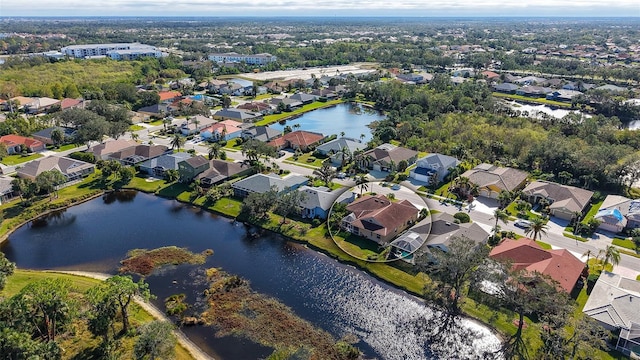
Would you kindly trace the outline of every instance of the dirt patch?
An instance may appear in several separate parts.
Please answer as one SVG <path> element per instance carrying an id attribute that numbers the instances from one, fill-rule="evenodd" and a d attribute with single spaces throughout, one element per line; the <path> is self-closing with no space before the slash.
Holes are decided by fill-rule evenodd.
<path id="1" fill-rule="evenodd" d="M 207 276 L 211 286 L 206 292 L 209 307 L 202 315 L 202 319 L 217 330 L 215 335 L 219 337 L 233 335 L 247 338 L 257 343 L 277 349 L 275 353 L 288 357 L 303 353 L 310 355 L 308 359 L 356 359 L 360 357 L 359 351 L 345 340 L 337 341 L 328 333 L 315 327 L 310 323 L 300 318 L 289 308 L 275 299 L 253 291 L 248 282 L 240 277 L 229 274 L 217 269 L 207 269 Z"/>
<path id="2" fill-rule="evenodd" d="M 208 256 L 213 255 L 213 250 L 208 249 L 199 254 L 191 252 L 185 248 L 173 246 L 169 246 L 151 250 L 143 249 L 134 249 L 129 251 L 126 259 L 121 261 L 121 266 L 119 270 L 122 273 L 134 273 L 145 276 L 149 275 L 156 269 L 166 265 L 195 264 L 203 264 Z"/>

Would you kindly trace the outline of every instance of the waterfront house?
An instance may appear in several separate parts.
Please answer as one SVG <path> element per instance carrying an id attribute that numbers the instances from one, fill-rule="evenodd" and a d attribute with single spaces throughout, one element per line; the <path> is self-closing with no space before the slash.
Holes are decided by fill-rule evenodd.
<path id="1" fill-rule="evenodd" d="M 252 139 L 263 142 L 268 142 L 272 140 L 281 136 L 282 132 L 278 130 L 271 128 L 267 126 L 256 126 L 242 130 L 241 137 L 245 140 L 250 140 Z"/>
<path id="2" fill-rule="evenodd" d="M 111 154 L 122 150 L 139 144 L 133 140 L 119 139 L 118 140 L 108 141 L 95 145 L 88 149 L 88 152 L 93 153 L 96 160 L 107 160 Z"/>
<path id="3" fill-rule="evenodd" d="M 107 155 L 107 160 L 115 160 L 126 166 L 132 166 L 147 160 L 152 159 L 171 152 L 173 151 L 164 145 L 156 145 L 136 144 L 136 145 L 125 148 Z"/>
<path id="4" fill-rule="evenodd" d="M 230 162 L 216 159 L 212 159 L 210 162 L 209 168 L 196 176 L 196 179 L 200 180 L 202 186 L 211 186 L 233 178 L 248 174 L 252 171 L 251 167 L 242 162 Z"/>
<path id="5" fill-rule="evenodd" d="M 519 88 L 519 86 L 511 83 L 500 83 L 502 84 L 498 84 L 493 87 L 494 91 L 509 94 L 515 94 L 516 92 Z"/>
<path id="6" fill-rule="evenodd" d="M 0 205 L 5 203 L 15 197 L 15 193 L 13 187 L 12 182 L 15 178 L 8 176 L 4 175 L 0 175 Z"/>
<path id="7" fill-rule="evenodd" d="M 291 174 L 283 178 L 276 174 L 271 173 L 267 174 L 263 174 L 259 173 L 233 183 L 234 195 L 237 197 L 245 197 L 252 193 L 265 193 L 274 188 L 276 192 L 281 193 L 291 191 L 307 184 L 309 180 L 307 177 L 295 174 Z"/>
<path id="8" fill-rule="evenodd" d="M 520 189 L 525 185 L 528 175 L 526 172 L 508 167 L 499 167 L 494 165 L 483 163 L 470 170 L 462 174 L 461 177 L 468 178 L 470 183 L 478 187 L 479 196 L 488 198 L 497 199 L 500 192 L 505 190 L 512 192 Z"/>
<path id="9" fill-rule="evenodd" d="M 31 153 L 42 151 L 46 149 L 45 144 L 41 141 L 36 139 L 24 137 L 19 135 L 11 134 L 0 137 L 0 144 L 5 146 L 8 154 L 21 154 L 24 147 L 28 152 L 33 152 Z"/>
<path id="10" fill-rule="evenodd" d="M 249 102 L 237 106 L 236 108 L 238 109 L 247 111 L 253 113 L 259 113 L 263 115 L 267 115 L 272 113 L 274 108 L 270 105 L 266 103 L 262 102 Z"/>
<path id="11" fill-rule="evenodd" d="M 477 244 L 482 244 L 486 242 L 489 236 L 489 232 L 475 222 L 465 223 L 458 223 L 454 217 L 447 213 L 431 214 L 431 220 L 426 222 L 421 222 L 423 230 L 415 227 L 411 229 L 416 232 L 428 234 L 426 242 L 426 246 L 431 249 L 436 248 L 447 253 L 450 244 L 453 239 L 463 237 L 473 240 Z"/>
<path id="12" fill-rule="evenodd" d="M 398 147 L 391 144 L 386 143 L 368 151 L 363 154 L 368 160 L 369 168 L 378 171 L 391 172 L 396 171 L 398 164 L 402 161 L 406 161 L 409 166 L 416 162 L 417 158 L 418 152 L 413 150 L 402 147 Z"/>
<path id="13" fill-rule="evenodd" d="M 350 213 L 341 220 L 341 227 L 345 230 L 380 244 L 385 244 L 390 242 L 408 228 L 416 222 L 419 211 L 412 203 L 407 200 L 403 200 L 396 202 L 389 200 L 385 195 L 365 195 L 347 206 L 346 209 Z"/>
<path id="14" fill-rule="evenodd" d="M 168 153 L 152 159 L 148 159 L 139 164 L 139 171 L 157 177 L 161 178 L 165 177 L 167 170 L 178 170 L 178 163 L 191 157 L 190 153 L 182 152 L 176 153 Z"/>
<path id="15" fill-rule="evenodd" d="M 301 93 L 297 93 L 293 95 L 288 99 L 300 101 L 303 105 L 304 105 L 312 103 L 316 100 L 316 96 L 315 96 L 311 94 Z"/>
<path id="16" fill-rule="evenodd" d="M 227 119 L 238 121 L 242 123 L 248 123 L 255 122 L 262 119 L 263 115 L 260 113 L 251 112 L 246 110 L 234 108 L 227 108 L 219 110 L 213 115 L 214 119 L 222 120 Z"/>
<path id="17" fill-rule="evenodd" d="M 272 140 L 267 144 L 274 147 L 278 150 L 286 148 L 299 149 L 304 152 L 308 151 L 310 147 L 314 146 L 320 143 L 325 137 L 324 135 L 320 133 L 301 130 L 297 130 L 286 134 L 279 138 Z"/>
<path id="18" fill-rule="evenodd" d="M 553 92 L 546 95 L 546 99 L 550 100 L 561 101 L 572 101 L 572 99 L 583 94 L 582 92 L 574 90 L 570 90 L 561 89 L 553 91 Z"/>
<path id="19" fill-rule="evenodd" d="M 202 173 L 210 168 L 210 162 L 203 156 L 199 155 L 197 156 L 191 157 L 178 163 L 178 169 L 180 180 L 180 182 L 187 183 L 192 181 L 197 175 Z"/>
<path id="20" fill-rule="evenodd" d="M 522 190 L 523 197 L 526 197 L 529 202 L 533 204 L 537 204 L 544 200 L 548 204 L 551 215 L 567 220 L 571 220 L 578 213 L 582 213 L 590 202 L 593 192 L 583 189 L 567 185 L 564 185 L 552 182 L 538 180 L 531 183 Z"/>
<path id="21" fill-rule="evenodd" d="M 40 174 L 45 171 L 56 170 L 60 171 L 66 178 L 66 183 L 81 179 L 91 174 L 95 171 L 95 165 L 90 163 L 65 157 L 50 156 L 44 158 L 29 162 L 25 164 L 17 169 L 17 175 L 22 178 L 33 180 Z"/>
<path id="22" fill-rule="evenodd" d="M 340 197 L 340 202 L 347 204 L 353 202 L 355 199 L 355 194 L 350 191 L 343 192 L 339 191 L 333 191 L 326 187 L 312 187 L 304 185 L 297 190 L 304 193 L 304 200 L 300 202 L 301 212 L 301 216 L 304 218 L 312 218 L 327 219 L 330 210 L 334 202 Z"/>
<path id="23" fill-rule="evenodd" d="M 436 183 L 440 183 L 448 175 L 451 168 L 454 168 L 460 164 L 460 161 L 453 157 L 436 153 L 433 153 L 421 158 L 416 161 L 416 167 L 410 170 L 410 177 L 420 182 L 430 183 L 432 177 L 435 177 Z"/>

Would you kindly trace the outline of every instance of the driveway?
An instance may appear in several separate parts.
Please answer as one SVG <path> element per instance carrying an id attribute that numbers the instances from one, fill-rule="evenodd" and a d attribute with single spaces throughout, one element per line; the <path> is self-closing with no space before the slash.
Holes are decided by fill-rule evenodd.
<path id="1" fill-rule="evenodd" d="M 472 202 L 469 206 L 472 210 L 494 216 L 493 215 L 496 209 L 498 209 L 498 204 L 496 200 L 479 197 Z"/>

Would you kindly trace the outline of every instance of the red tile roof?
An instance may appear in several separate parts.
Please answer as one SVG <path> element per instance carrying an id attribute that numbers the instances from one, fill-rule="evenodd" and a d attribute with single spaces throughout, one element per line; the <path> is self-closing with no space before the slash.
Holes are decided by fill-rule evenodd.
<path id="1" fill-rule="evenodd" d="M 364 196 L 347 206 L 347 210 L 355 214 L 357 220 L 353 222 L 354 226 L 367 229 L 384 236 L 395 229 L 403 229 L 407 224 L 411 220 L 418 214 L 418 210 L 411 202 L 404 200 L 397 202 L 390 201 L 385 195 L 378 195 L 376 196 Z M 375 222 L 367 220 L 372 218 Z"/>
<path id="2" fill-rule="evenodd" d="M 76 99 L 66 98 L 62 100 L 60 106 L 61 106 L 61 110 L 63 110 L 74 107 L 78 105 L 83 101 L 78 99 Z"/>
<path id="3" fill-rule="evenodd" d="M 38 140 L 17 135 L 10 134 L 12 135 L 7 135 L 0 137 L 0 143 L 4 144 L 7 146 L 15 146 L 20 144 L 24 144 L 26 146 L 31 149 L 36 149 L 42 147 L 44 147 L 44 143 Z"/>
<path id="4" fill-rule="evenodd" d="M 494 248 L 493 248 L 490 254 L 491 258 L 499 260 L 507 260 L 512 261 L 512 266 L 515 270 L 519 270 L 523 269 L 529 272 L 536 272 L 547 275 L 559 283 L 559 284 L 567 293 L 572 291 L 584 268 L 585 264 L 565 249 L 551 250 L 545 250 L 533 240 L 529 239 L 514 240 L 510 239 L 506 239 Z"/>
<path id="5" fill-rule="evenodd" d="M 182 95 L 180 92 L 176 91 L 162 91 L 158 93 L 160 97 L 160 101 L 164 101 L 176 98 L 181 96 Z"/>
<path id="6" fill-rule="evenodd" d="M 286 141 L 293 147 L 297 146 L 302 147 L 307 147 L 316 143 L 320 141 L 324 138 L 324 135 L 320 133 L 311 132 L 300 130 L 294 131 L 284 135 L 282 138 Z"/>

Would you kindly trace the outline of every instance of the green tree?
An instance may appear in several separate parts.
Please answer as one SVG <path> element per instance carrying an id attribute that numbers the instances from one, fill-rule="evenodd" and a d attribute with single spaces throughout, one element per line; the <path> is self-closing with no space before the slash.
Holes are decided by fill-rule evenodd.
<path id="1" fill-rule="evenodd" d="M 500 209 L 496 209 L 494 212 L 493 218 L 495 219 L 495 222 L 493 230 L 494 230 L 494 236 L 497 236 L 498 230 L 499 232 L 499 227 L 498 222 L 501 221 L 505 224 L 508 224 L 509 220 L 509 214 L 505 211 Z"/>
<path id="2" fill-rule="evenodd" d="M 305 193 L 297 190 L 285 189 L 285 192 L 281 193 L 277 198 L 274 208 L 275 213 L 282 216 L 282 221 L 280 225 L 284 225 L 288 216 L 296 213 L 300 214 L 301 203 L 305 201 L 307 197 Z"/>
<path id="3" fill-rule="evenodd" d="M 531 220 L 531 224 L 526 228 L 525 233 L 527 236 L 532 235 L 532 240 L 537 240 L 542 238 L 542 235 L 546 235 L 546 231 L 548 227 L 545 220 L 541 217 L 536 217 Z"/>
<path id="4" fill-rule="evenodd" d="M 179 178 L 179 172 L 176 170 L 170 169 L 165 171 L 165 179 L 169 182 L 174 182 L 178 180 Z"/>
<path id="5" fill-rule="evenodd" d="M 63 184 L 67 181 L 66 177 L 57 169 L 52 170 L 44 171 L 37 175 L 35 179 L 35 182 L 40 190 L 48 194 L 54 195 L 58 187 Z"/>
<path id="6" fill-rule="evenodd" d="M 104 281 L 105 290 L 114 300 L 117 304 L 122 318 L 123 327 L 122 332 L 126 334 L 129 330 L 130 325 L 129 320 L 129 307 L 134 299 L 135 296 L 139 296 L 145 300 L 149 300 L 151 296 L 147 285 L 142 279 L 138 282 L 134 282 L 130 276 L 124 276 L 116 275 Z"/>
<path id="7" fill-rule="evenodd" d="M 230 107 L 232 102 L 231 98 L 227 95 L 225 93 L 222 98 L 222 107 L 226 109 Z"/>
<path id="8" fill-rule="evenodd" d="M 332 179 L 337 175 L 336 172 L 328 161 L 325 161 L 320 168 L 314 170 L 313 173 L 315 175 L 322 181 L 324 182 L 327 187 L 330 187 Z"/>
<path id="9" fill-rule="evenodd" d="M 179 134 L 174 134 L 170 142 L 172 150 L 178 149 L 178 150 L 185 144 L 185 140 L 184 137 Z"/>
<path id="10" fill-rule="evenodd" d="M 134 354 L 136 360 L 174 359 L 175 355 L 176 338 L 173 332 L 173 326 L 171 323 L 162 321 L 154 321 L 140 326 L 140 335 L 134 346 Z"/>
<path id="11" fill-rule="evenodd" d="M 210 160 L 212 159 L 216 159 L 219 157 L 222 146 L 218 143 L 214 143 L 209 145 L 208 154 Z"/>
<path id="12" fill-rule="evenodd" d="M 7 277 L 11 276 L 13 273 L 15 269 L 15 263 L 11 262 L 7 259 L 6 258 L 4 254 L 0 252 L 0 291 L 2 291 L 6 285 L 6 281 Z"/>
<path id="13" fill-rule="evenodd" d="M 362 196 L 364 191 L 366 191 L 369 189 L 368 182 L 368 181 L 365 175 L 361 175 L 356 177 L 356 187 L 359 187 L 360 191 L 360 196 Z"/>
<path id="14" fill-rule="evenodd" d="M 55 129 L 51 131 L 51 135 L 50 136 L 53 143 L 55 147 L 59 147 L 64 141 L 64 135 L 63 131 L 59 128 L 55 128 Z"/>
<path id="15" fill-rule="evenodd" d="M 134 167 L 130 166 L 123 166 L 118 170 L 118 174 L 121 181 L 125 185 L 131 182 L 131 180 L 135 177 L 136 171 Z"/>
<path id="16" fill-rule="evenodd" d="M 91 288 L 87 291 L 86 295 L 90 308 L 88 312 L 88 327 L 94 336 L 102 337 L 103 344 L 109 344 L 116 335 L 115 325 L 118 312 L 118 304 L 112 293 L 104 284 L 100 284 Z"/>
<path id="17" fill-rule="evenodd" d="M 620 253 L 618 249 L 613 245 L 607 245 L 605 249 L 604 250 L 600 250 L 600 254 L 602 255 L 603 267 L 605 269 L 608 264 L 612 264 L 614 266 L 618 265 L 620 261 Z"/>

